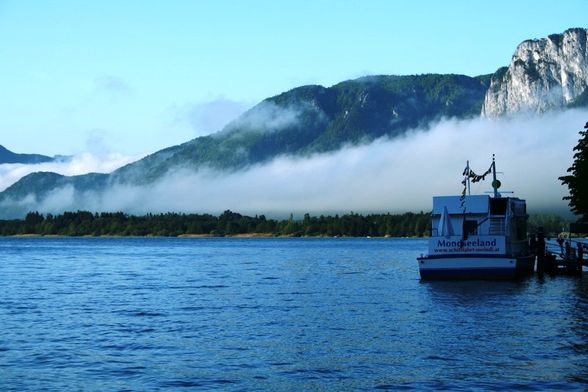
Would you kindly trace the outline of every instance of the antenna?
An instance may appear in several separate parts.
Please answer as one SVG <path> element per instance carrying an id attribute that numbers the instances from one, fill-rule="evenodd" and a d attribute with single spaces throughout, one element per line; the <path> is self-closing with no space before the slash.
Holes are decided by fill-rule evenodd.
<path id="1" fill-rule="evenodd" d="M 471 195 L 470 182 L 470 177 L 469 172 L 470 168 L 469 164 L 469 160 L 467 160 L 467 168 L 468 174 L 466 178 L 467 178 L 467 187 L 468 195 Z"/>
<path id="2" fill-rule="evenodd" d="M 501 185 L 501 181 L 497 180 L 496 173 L 496 169 L 495 156 L 493 153 L 492 158 L 492 171 L 493 177 L 492 186 L 495 199 L 500 197 L 500 195 L 498 192 L 498 187 L 499 189 Z"/>

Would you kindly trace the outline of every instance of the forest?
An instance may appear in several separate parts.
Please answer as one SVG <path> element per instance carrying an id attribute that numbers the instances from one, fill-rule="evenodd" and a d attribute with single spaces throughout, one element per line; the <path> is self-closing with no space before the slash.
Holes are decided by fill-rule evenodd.
<path id="1" fill-rule="evenodd" d="M 426 237 L 430 235 L 430 213 L 376 214 L 363 215 L 351 212 L 343 215 L 326 216 L 322 215 L 315 217 L 305 213 L 302 219 L 294 219 L 292 213 L 288 219 L 269 219 L 262 215 L 251 217 L 227 210 L 218 216 L 207 214 L 187 214 L 171 213 L 134 216 L 120 212 L 108 213 L 94 213 L 86 211 L 68 212 L 57 215 L 29 212 L 23 220 L 0 220 L 0 236 L 24 235 L 91 236 L 185 236 L 195 235 L 210 236 L 228 236 L 251 235 L 264 236 L 361 237 Z M 529 233 L 534 233 L 540 225 L 548 235 L 555 235 L 567 229 L 569 223 L 558 215 L 531 215 L 529 222 Z"/>

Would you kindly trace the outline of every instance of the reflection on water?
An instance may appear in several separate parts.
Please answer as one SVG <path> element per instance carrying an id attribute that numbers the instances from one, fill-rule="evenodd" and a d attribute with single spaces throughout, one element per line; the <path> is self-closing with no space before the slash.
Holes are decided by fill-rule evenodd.
<path id="1" fill-rule="evenodd" d="M 586 364 L 588 359 L 588 277 L 534 277 L 518 282 L 420 282 L 416 258 L 426 246 L 426 241 L 409 239 L 47 239 L 0 238 L 0 326 L 0 390 L 64 390 L 77 389 L 154 390 L 189 387 L 229 390 L 340 390 L 372 389 L 529 390 L 585 389 L 588 384 Z"/>
<path id="2" fill-rule="evenodd" d="M 424 335 L 436 336 L 426 345 L 433 353 L 444 352 L 442 357 L 468 364 L 457 369 L 452 376 L 458 379 L 492 382 L 493 377 L 497 380 L 513 379 L 535 381 L 528 386 L 551 389 L 571 387 L 564 382 L 585 383 L 587 371 L 582 363 L 586 361 L 588 318 L 585 313 L 588 294 L 588 278 L 557 277 L 540 279 L 533 277 L 520 282 L 428 282 L 423 284 L 427 291 L 426 304 L 435 310 Z M 438 328 L 444 324 L 447 328 Z"/>
<path id="3" fill-rule="evenodd" d="M 438 301 L 452 305 L 458 304 L 463 305 L 470 303 L 478 306 L 486 304 L 507 301 L 517 295 L 519 295 L 527 289 L 529 285 L 529 280 L 523 281 L 441 281 L 421 281 L 421 285 L 426 289 L 431 301 Z"/>

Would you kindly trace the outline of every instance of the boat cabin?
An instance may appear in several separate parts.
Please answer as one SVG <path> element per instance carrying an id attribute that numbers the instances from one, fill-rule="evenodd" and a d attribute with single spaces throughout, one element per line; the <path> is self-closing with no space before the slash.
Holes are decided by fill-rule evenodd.
<path id="1" fill-rule="evenodd" d="M 536 256 L 530 252 L 527 236 L 527 214 L 525 200 L 513 197 L 502 197 L 498 191 L 501 185 L 500 181 L 496 178 L 496 163 L 493 155 L 491 167 L 482 174 L 477 174 L 470 169 L 468 161 L 463 172 L 463 190 L 460 196 L 441 196 L 433 197 L 432 223 L 428 254 L 417 258 L 419 265 L 419 272 L 422 279 L 513 279 L 533 273 Z M 490 173 L 492 177 L 493 195 L 470 195 L 470 182 L 483 181 Z"/>
<path id="2" fill-rule="evenodd" d="M 471 245 L 474 249 L 470 250 L 477 253 L 521 254 L 528 250 L 527 237 L 527 219 L 526 204 L 524 200 L 512 197 L 492 197 L 488 195 L 469 195 L 464 198 L 459 196 L 438 196 L 433 198 L 432 226 L 429 251 L 433 254 L 438 253 L 448 244 L 457 253 L 461 253 Z M 447 249 L 443 253 L 453 253 Z"/>

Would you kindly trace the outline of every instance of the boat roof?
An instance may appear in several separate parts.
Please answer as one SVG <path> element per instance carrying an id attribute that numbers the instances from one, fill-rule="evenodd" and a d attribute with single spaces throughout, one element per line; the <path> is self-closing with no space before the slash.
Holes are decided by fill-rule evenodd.
<path id="1" fill-rule="evenodd" d="M 442 214 L 446 206 L 449 214 L 463 214 L 462 200 L 462 196 L 433 196 L 433 214 Z M 469 195 L 465 197 L 465 204 L 467 213 L 474 213 L 486 214 L 489 210 L 489 203 L 490 195 Z M 500 199 L 511 200 L 515 200 L 519 202 L 525 203 L 523 199 L 508 197 L 504 197 Z"/>

